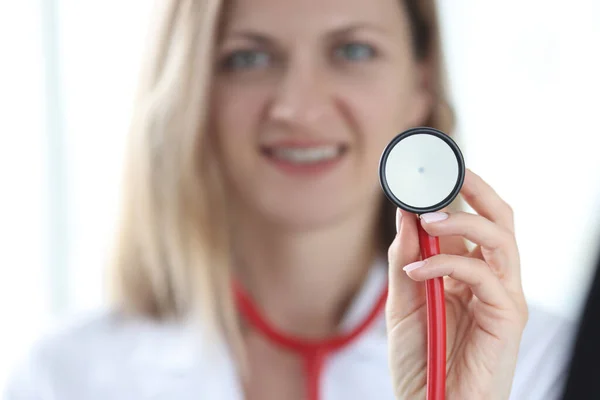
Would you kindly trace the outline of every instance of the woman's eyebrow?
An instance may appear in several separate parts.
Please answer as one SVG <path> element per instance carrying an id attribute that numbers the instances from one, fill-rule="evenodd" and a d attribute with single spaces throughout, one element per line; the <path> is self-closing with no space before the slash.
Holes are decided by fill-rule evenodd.
<path id="1" fill-rule="evenodd" d="M 390 33 L 386 28 L 372 23 L 366 22 L 355 22 L 357 23 L 352 23 L 332 29 L 328 34 L 330 36 L 342 36 L 354 33 L 358 31 L 368 31 L 386 35 Z"/>
<path id="2" fill-rule="evenodd" d="M 228 39 L 242 39 L 253 42 L 258 45 L 265 46 L 270 46 L 274 45 L 274 41 L 266 35 L 252 30 L 245 29 L 243 30 L 234 30 L 228 33 L 224 36 Z"/>

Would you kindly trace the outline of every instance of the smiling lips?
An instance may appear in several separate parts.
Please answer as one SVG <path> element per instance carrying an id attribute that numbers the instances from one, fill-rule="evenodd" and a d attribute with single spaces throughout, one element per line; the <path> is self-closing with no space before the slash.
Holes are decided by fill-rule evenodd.
<path id="1" fill-rule="evenodd" d="M 270 162 L 281 170 L 287 173 L 298 174 L 312 174 L 323 173 L 339 163 L 347 151 L 347 146 L 339 144 L 293 143 L 288 142 L 262 147 L 262 153 Z"/>

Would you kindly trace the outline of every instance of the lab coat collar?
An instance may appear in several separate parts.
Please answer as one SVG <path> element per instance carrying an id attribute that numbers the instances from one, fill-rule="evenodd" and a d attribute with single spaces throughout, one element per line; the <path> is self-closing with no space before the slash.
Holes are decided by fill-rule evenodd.
<path id="1" fill-rule="evenodd" d="M 382 257 L 378 257 L 369 271 L 363 284 L 342 320 L 340 328 L 344 332 L 350 331 L 361 323 L 368 314 L 372 310 L 375 303 L 383 291 L 387 287 L 388 275 L 388 264 L 386 259 Z M 371 331 L 375 331 L 379 333 L 383 332 L 385 335 L 385 319 L 382 314 L 375 323 Z"/>

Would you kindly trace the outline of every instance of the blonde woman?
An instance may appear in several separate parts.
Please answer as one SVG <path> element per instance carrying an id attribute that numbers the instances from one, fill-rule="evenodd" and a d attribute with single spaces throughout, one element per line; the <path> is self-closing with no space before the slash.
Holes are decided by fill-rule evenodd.
<path id="1" fill-rule="evenodd" d="M 459 213 L 458 208 L 417 218 L 398 212 L 384 200 L 376 175 L 380 153 L 391 138 L 409 127 L 428 124 L 451 134 L 453 122 L 444 83 L 435 5 L 432 0 L 163 0 L 157 32 L 142 80 L 130 137 L 127 176 L 113 274 L 116 303 L 110 313 L 78 324 L 41 342 L 22 372 L 12 382 L 7 399 L 115 400 L 158 399 L 325 399 L 423 399 L 426 392 L 426 332 L 422 280 L 447 275 L 448 354 L 447 387 L 448 399 L 552 399 L 559 395 L 569 330 L 544 314 L 527 308 L 521 285 L 519 260 L 511 209 L 480 177 L 468 171 L 461 196 L 478 214 Z M 443 255 L 418 264 L 417 226 L 420 222 L 429 233 L 441 236 Z M 471 253 L 465 247 L 464 238 L 478 245 Z"/>

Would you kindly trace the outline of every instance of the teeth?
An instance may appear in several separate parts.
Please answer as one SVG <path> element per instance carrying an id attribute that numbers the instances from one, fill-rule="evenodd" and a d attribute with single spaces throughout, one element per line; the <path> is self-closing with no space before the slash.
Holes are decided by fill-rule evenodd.
<path id="1" fill-rule="evenodd" d="M 337 146 L 321 146 L 323 147 L 303 148 L 277 148 L 272 150 L 272 155 L 277 158 L 297 163 L 315 163 L 333 159 L 340 154 L 340 148 Z"/>

